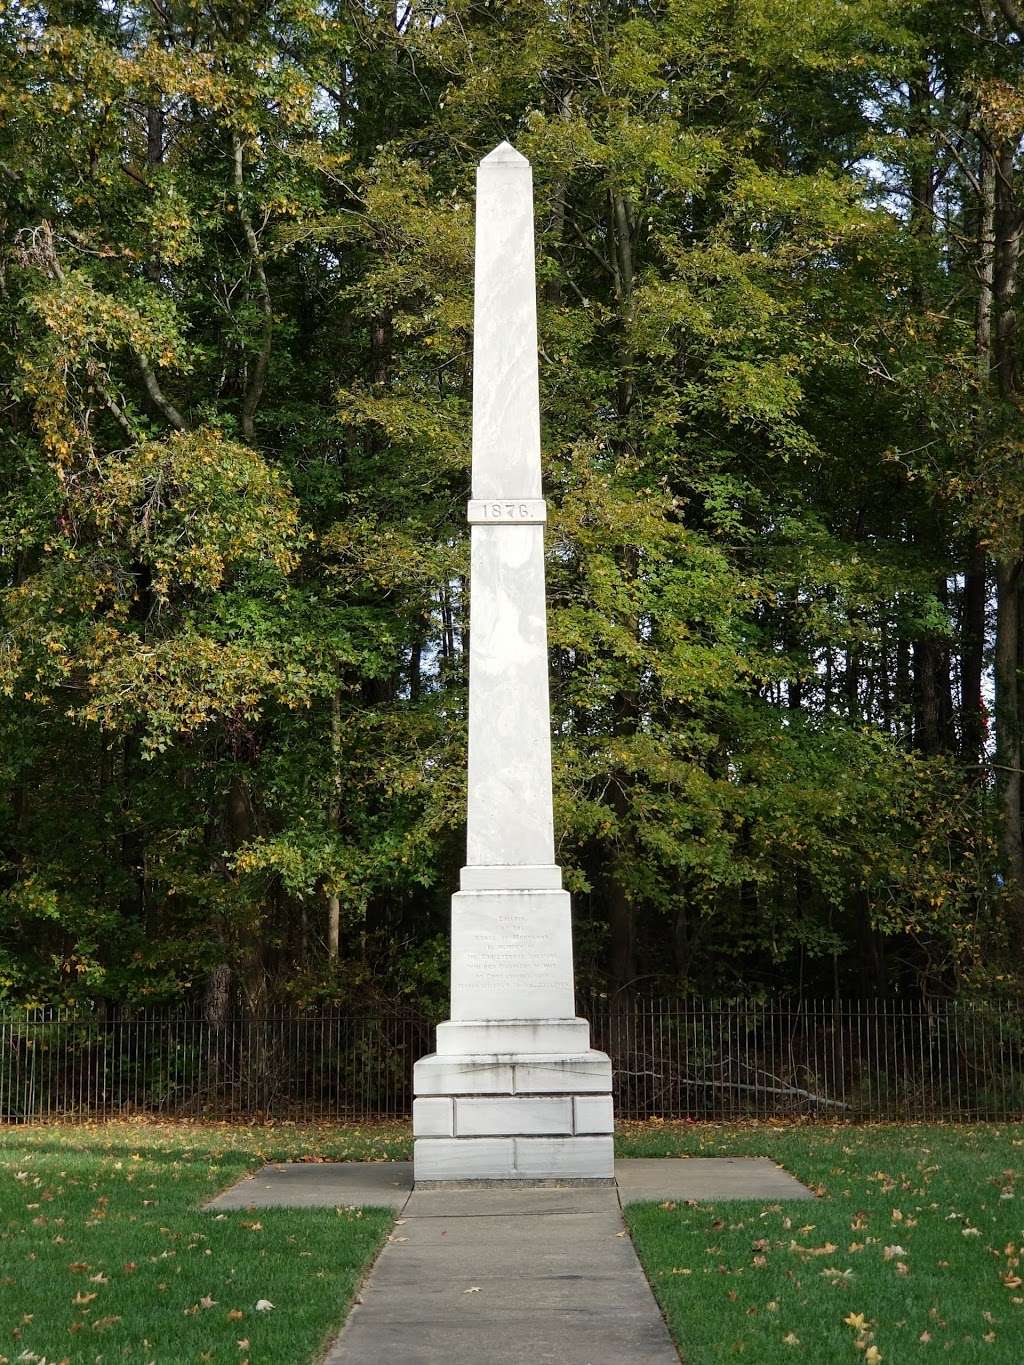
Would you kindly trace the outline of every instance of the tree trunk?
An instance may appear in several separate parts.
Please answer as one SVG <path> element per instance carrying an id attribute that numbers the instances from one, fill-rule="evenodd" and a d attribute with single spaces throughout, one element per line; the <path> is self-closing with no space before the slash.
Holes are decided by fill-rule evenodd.
<path id="1" fill-rule="evenodd" d="M 263 255 L 245 199 L 243 169 L 243 143 L 236 133 L 232 140 L 234 185 L 238 218 L 242 226 L 256 283 L 255 296 L 261 314 L 262 326 L 258 352 L 247 376 L 241 406 L 240 423 L 243 436 L 250 445 L 255 443 L 255 417 L 266 383 L 273 338 L 273 312 Z"/>
<path id="2" fill-rule="evenodd" d="M 609 912 L 609 944 L 610 948 L 609 965 L 611 986 L 616 993 L 629 994 L 631 986 L 637 977 L 636 956 L 635 911 L 618 869 L 613 869 L 609 882 L 608 908 Z"/>
<path id="3" fill-rule="evenodd" d="M 931 92 L 929 73 L 926 69 L 909 82 L 909 131 L 918 144 L 911 149 L 910 184 L 910 221 L 911 233 L 922 249 L 914 261 L 913 295 L 915 306 L 920 309 L 927 307 L 929 264 L 926 253 L 934 231 L 935 164 L 933 137 L 930 132 L 930 114 Z"/>
<path id="4" fill-rule="evenodd" d="M 219 1026 L 225 1022 L 230 1005 L 232 982 L 235 975 L 231 959 L 238 960 L 237 946 L 233 955 L 230 933 L 218 918 L 216 926 L 222 960 L 214 966 L 207 981 L 204 999 L 204 1012 L 211 1026 Z M 231 778 L 223 815 L 223 831 L 220 847 L 233 852 L 252 836 L 252 807 L 248 787 L 244 777 L 240 771 L 236 771 Z M 249 961 L 243 968 L 244 985 L 251 1006 L 260 993 L 258 977 L 261 944 L 250 942 L 245 945 Z"/>
<path id="5" fill-rule="evenodd" d="M 1001 846 L 1007 895 L 1020 927 L 1024 925 L 1024 847 L 1022 831 L 1020 651 L 1021 573 L 1024 560 L 1024 530 L 1018 517 L 1002 539 L 996 572 L 997 610 L 995 669 L 996 774 L 999 797 Z M 1006 140 L 997 148 L 993 302 L 994 308 L 993 368 L 1000 397 L 1007 403 L 1016 405 L 1019 387 L 1016 349 L 1019 246 L 1021 221 L 1015 193 L 1015 158 L 1018 140 Z"/>
<path id="6" fill-rule="evenodd" d="M 1022 795 L 1021 781 L 1020 650 L 1020 611 L 1021 555 L 1001 556 L 996 569 L 997 609 L 995 676 L 996 771 L 999 805 L 1004 878 L 1011 904 L 1024 924 L 1024 844 L 1021 831 Z"/>
<path id="7" fill-rule="evenodd" d="M 987 560 L 984 546 L 975 543 L 966 568 L 961 621 L 961 686 L 960 709 L 961 757 L 980 780 L 986 736 L 982 691 L 987 603 Z M 975 315 L 975 344 L 979 389 L 977 435 L 979 450 L 983 440 L 992 364 L 992 329 L 994 269 L 996 185 L 996 161 L 986 140 L 980 143 L 978 171 L 977 237 L 978 287 Z M 991 16 L 983 13 L 987 28 L 991 28 Z"/>
<path id="8" fill-rule="evenodd" d="M 221 1028 L 226 1024 L 230 1003 L 231 971 L 229 965 L 224 961 L 215 966 L 208 977 L 204 994 L 203 1012 L 207 1023 L 211 1028 Z M 211 1047 L 211 1056 L 216 1056 L 216 1050 Z"/>
<path id="9" fill-rule="evenodd" d="M 340 822 L 342 806 L 342 778 L 341 761 L 342 743 L 341 698 L 340 689 L 335 688 L 331 698 L 331 776 L 332 790 L 328 816 L 329 826 L 332 832 L 336 832 Z M 326 896 L 327 916 L 327 955 L 330 961 L 338 960 L 340 949 L 340 900 L 336 892 Z"/>
<path id="10" fill-rule="evenodd" d="M 950 653 L 948 641 L 943 636 L 933 635 L 913 642 L 913 664 L 915 701 L 914 744 L 922 753 L 931 754 L 949 751 L 953 746 L 952 723 L 952 702 L 950 686 Z M 940 575 L 935 584 L 936 597 L 944 604 L 948 601 L 948 587 L 946 578 Z"/>
<path id="11" fill-rule="evenodd" d="M 986 616 L 987 573 L 985 547 L 975 546 L 965 576 L 961 615 L 960 712 L 961 760 L 978 772 L 984 755 L 985 730 L 982 687 Z"/>
<path id="12" fill-rule="evenodd" d="M 990 375 L 992 359 L 992 326 L 994 266 L 996 186 L 996 161 L 986 142 L 981 144 L 978 183 L 979 188 L 977 246 L 979 287 L 975 315 L 975 343 L 979 377 L 982 385 L 987 385 Z"/>

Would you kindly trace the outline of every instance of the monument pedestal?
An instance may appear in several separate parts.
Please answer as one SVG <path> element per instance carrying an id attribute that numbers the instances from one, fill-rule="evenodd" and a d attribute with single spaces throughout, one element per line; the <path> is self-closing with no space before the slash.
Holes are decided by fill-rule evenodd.
<path id="1" fill-rule="evenodd" d="M 452 903 L 452 1018 L 437 1027 L 437 1050 L 414 1066 L 414 1163 L 416 1180 L 600 1180 L 613 1178 L 611 1064 L 607 1055 L 591 1049 L 588 1022 L 575 1016 L 573 999 L 570 896 L 558 886 L 560 871 L 552 866 L 515 877 L 535 884 L 513 890 L 474 889 L 457 892 Z M 476 888 L 498 878 L 498 869 L 466 868 L 461 883 Z M 505 881 L 517 874 L 504 867 Z"/>
<path id="2" fill-rule="evenodd" d="M 611 1063 L 605 1054 L 589 1049 L 576 1053 L 432 1054 L 417 1062 L 414 1069 L 414 1169 L 416 1182 L 439 1180 L 609 1180 L 613 1178 Z M 515 1021 L 540 1033 L 547 1022 L 585 1023 L 581 1021 Z"/>

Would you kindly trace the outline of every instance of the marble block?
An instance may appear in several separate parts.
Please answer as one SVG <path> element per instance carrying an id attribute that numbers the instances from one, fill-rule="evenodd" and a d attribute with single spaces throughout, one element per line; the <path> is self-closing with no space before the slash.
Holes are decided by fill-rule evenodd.
<path id="1" fill-rule="evenodd" d="M 589 1023 L 584 1019 L 539 1018 L 535 1019 L 481 1020 L 450 1020 L 437 1026 L 437 1054 L 450 1056 L 473 1055 L 535 1054 L 540 1055 L 581 1054 L 590 1049 Z"/>
<path id="2" fill-rule="evenodd" d="M 512 1094 L 514 1069 L 511 1060 L 494 1057 L 448 1057 L 430 1053 L 414 1064 L 414 1096 L 452 1096 L 462 1094 L 487 1093 Z"/>
<path id="3" fill-rule="evenodd" d="M 575 1179 L 591 1178 L 602 1179 L 614 1179 L 614 1155 L 613 1140 L 610 1136 L 588 1137 L 552 1138 L 515 1138 L 515 1158 L 517 1175 L 521 1178 L 549 1179 L 561 1177 Z"/>
<path id="4" fill-rule="evenodd" d="M 443 1136 L 454 1136 L 454 1114 L 455 1100 L 450 1097 L 426 1097 L 414 1099 L 413 1108 L 413 1122 L 414 1132 L 422 1136 L 438 1137 Z"/>
<path id="5" fill-rule="evenodd" d="M 573 1100 L 574 1115 L 573 1122 L 573 1131 L 577 1134 L 608 1134 L 613 1132 L 614 1125 L 612 1096 L 608 1093 L 591 1095 L 575 1096 Z"/>
<path id="6" fill-rule="evenodd" d="M 447 1139 L 443 1138 L 417 1140 L 414 1145 L 414 1169 L 416 1182 L 439 1180 L 472 1180 L 479 1179 L 508 1181 L 567 1180 L 610 1180 L 614 1178 L 613 1139 L 609 1137 L 524 1137 Z"/>
<path id="7" fill-rule="evenodd" d="M 570 898 L 568 892 L 547 890 L 457 892 L 452 898 L 451 1020 L 571 1019 L 575 1016 L 573 980 Z"/>
<path id="8" fill-rule="evenodd" d="M 417 1139 L 414 1143 L 414 1181 L 438 1180 L 514 1179 L 516 1169 L 514 1145 L 515 1139 L 510 1137 L 478 1138 L 464 1140 L 440 1138 Z"/>
<path id="9" fill-rule="evenodd" d="M 593 1049 L 583 1054 L 546 1057 L 523 1055 L 514 1059 L 513 1072 L 513 1093 L 611 1093 L 612 1075 L 611 1061 L 607 1055 Z"/>
<path id="10" fill-rule="evenodd" d="M 499 1135 L 556 1135 L 569 1136 L 573 1134 L 573 1101 L 571 1097 L 502 1096 L 493 1098 L 461 1097 L 454 1100 L 455 1119 L 453 1136 L 464 1137 Z"/>
<path id="11" fill-rule="evenodd" d="M 562 880 L 561 869 L 556 865 L 501 864 L 484 866 L 478 865 L 462 867 L 460 878 L 460 891 L 494 890 L 499 891 L 526 890 L 562 890 Z"/>
<path id="12" fill-rule="evenodd" d="M 611 1094 L 612 1076 L 611 1062 L 607 1054 L 591 1049 L 575 1055 L 507 1054 L 454 1056 L 434 1053 L 419 1059 L 414 1066 L 414 1095 L 419 1096 L 474 1094 Z"/>

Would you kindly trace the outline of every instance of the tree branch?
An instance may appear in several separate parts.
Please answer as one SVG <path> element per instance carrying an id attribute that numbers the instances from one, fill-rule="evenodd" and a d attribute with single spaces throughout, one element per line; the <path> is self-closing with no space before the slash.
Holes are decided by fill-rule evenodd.
<path id="1" fill-rule="evenodd" d="M 131 442 L 135 442 L 138 438 L 138 434 L 105 380 L 99 365 L 95 360 L 91 359 L 86 363 L 86 371 L 89 377 L 111 415 Z"/>
<path id="2" fill-rule="evenodd" d="M 979 181 L 973 170 L 968 164 L 953 141 L 943 130 L 939 129 L 938 134 L 940 138 L 964 175 L 976 196 L 980 199 L 982 198 L 982 189 Z"/>
<path id="3" fill-rule="evenodd" d="M 145 355 L 139 351 L 134 352 L 145 388 L 150 399 L 170 424 L 180 431 L 187 430 L 187 425 L 181 413 L 176 407 L 163 393 L 156 376 Z"/>

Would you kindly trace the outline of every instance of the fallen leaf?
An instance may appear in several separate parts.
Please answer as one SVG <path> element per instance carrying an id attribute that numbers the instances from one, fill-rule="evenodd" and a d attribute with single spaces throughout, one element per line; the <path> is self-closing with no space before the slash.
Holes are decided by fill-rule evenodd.
<path id="1" fill-rule="evenodd" d="M 273 1309 L 274 1305 L 269 1300 L 261 1299 L 256 1302 L 255 1307 L 255 1311 L 268 1311 Z"/>

